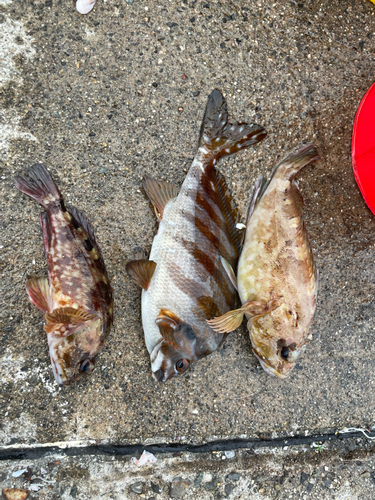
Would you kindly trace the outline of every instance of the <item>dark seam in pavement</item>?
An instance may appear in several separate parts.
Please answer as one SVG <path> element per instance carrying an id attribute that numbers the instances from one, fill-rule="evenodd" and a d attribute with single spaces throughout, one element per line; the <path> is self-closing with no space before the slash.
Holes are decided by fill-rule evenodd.
<path id="1" fill-rule="evenodd" d="M 196 445 L 187 444 L 183 445 L 179 443 L 147 445 L 138 444 L 121 446 L 122 445 L 95 445 L 84 447 L 80 447 L 62 448 L 55 446 L 38 447 L 25 449 L 20 448 L 16 449 L 0 449 L 0 460 L 14 460 L 37 459 L 58 453 L 62 453 L 68 456 L 105 455 L 118 456 L 132 455 L 141 453 L 145 450 L 154 454 L 160 454 L 181 452 L 204 453 L 233 450 L 238 449 L 251 449 L 269 447 L 276 447 L 293 446 L 305 444 L 310 444 L 316 441 L 321 442 L 337 440 L 345 440 L 350 438 L 363 437 L 362 432 L 352 432 L 354 433 L 336 434 L 330 434 L 310 436 L 299 436 L 270 439 L 266 440 L 257 438 L 251 439 L 240 439 L 217 441 L 204 444 Z M 375 437 L 375 433 L 369 433 L 369 437 Z"/>

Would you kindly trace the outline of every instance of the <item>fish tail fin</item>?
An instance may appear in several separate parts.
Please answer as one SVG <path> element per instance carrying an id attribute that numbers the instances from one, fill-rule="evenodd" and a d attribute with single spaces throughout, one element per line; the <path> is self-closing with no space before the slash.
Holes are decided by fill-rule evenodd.
<path id="1" fill-rule="evenodd" d="M 285 179 L 292 180 L 297 173 L 304 167 L 310 163 L 319 159 L 319 154 L 315 144 L 309 143 L 298 149 L 298 150 L 291 153 L 280 162 L 274 169 L 269 179 L 276 177 Z"/>
<path id="2" fill-rule="evenodd" d="M 213 159 L 214 164 L 223 156 L 233 154 L 260 141 L 266 137 L 267 133 L 265 129 L 260 125 L 235 122 L 229 122 L 226 100 L 220 91 L 215 89 L 209 97 L 201 127 L 199 142 L 199 147 L 204 147 Z"/>
<path id="3" fill-rule="evenodd" d="M 60 192 L 47 169 L 44 165 L 39 163 L 34 165 L 29 168 L 25 175 L 21 175 L 14 178 L 14 183 L 15 187 L 37 201 L 47 209 L 50 204 L 54 204 L 62 200 Z"/>

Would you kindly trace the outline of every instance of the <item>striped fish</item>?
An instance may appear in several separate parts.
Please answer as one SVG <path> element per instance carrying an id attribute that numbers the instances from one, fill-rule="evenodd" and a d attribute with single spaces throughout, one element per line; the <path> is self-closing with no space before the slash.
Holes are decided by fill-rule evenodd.
<path id="1" fill-rule="evenodd" d="M 238 289 L 242 304 L 241 308 L 227 313 L 208 322 L 216 332 L 227 333 L 241 325 L 244 315 L 248 320 L 248 327 L 254 353 L 266 372 L 284 379 L 290 373 L 299 357 L 303 353 L 316 306 L 317 288 L 317 272 L 303 219 L 303 200 L 294 177 L 300 169 L 319 158 L 314 144 L 308 144 L 285 158 L 274 170 L 268 183 L 261 177 L 257 183 L 249 211 L 245 241 L 238 265 Z M 224 263 L 233 283 L 237 281 L 228 263 Z"/>
<path id="2" fill-rule="evenodd" d="M 41 277 L 28 277 L 26 286 L 30 301 L 44 313 L 45 323 L 44 329 L 47 334 L 51 361 L 54 375 L 58 385 L 69 385 L 75 381 L 84 373 L 93 371 L 95 358 L 101 349 L 111 327 L 113 319 L 113 299 L 112 290 L 100 250 L 96 242 L 93 230 L 85 215 L 75 207 L 66 208 L 60 192 L 44 165 L 36 164 L 30 168 L 25 176 L 19 176 L 14 179 L 15 187 L 40 203 L 46 210 L 40 214 L 45 253 L 47 258 L 49 278 Z"/>
<path id="3" fill-rule="evenodd" d="M 236 298 L 236 291 L 228 278 L 221 262 L 221 255 L 235 267 L 239 253 L 239 239 L 236 228 L 236 213 L 224 180 L 214 166 L 221 157 L 235 153 L 262 140 L 267 134 L 261 126 L 229 122 L 226 101 L 219 91 L 215 89 L 209 98 L 201 129 L 198 152 L 179 192 L 172 184 L 146 177 L 143 182 L 145 190 L 152 202 L 160 222 L 158 232 L 154 239 L 149 260 L 138 249 L 133 261 L 127 262 L 126 271 L 142 288 L 142 320 L 146 344 L 150 355 L 152 371 L 155 379 L 164 382 L 173 376 L 184 373 L 193 362 L 206 356 L 216 350 L 226 335 L 215 332 L 207 325 L 206 320 L 233 308 Z"/>

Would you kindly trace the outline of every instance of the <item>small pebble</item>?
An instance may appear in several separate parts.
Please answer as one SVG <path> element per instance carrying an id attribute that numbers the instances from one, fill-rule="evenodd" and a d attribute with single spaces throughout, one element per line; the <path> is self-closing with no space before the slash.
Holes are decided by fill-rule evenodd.
<path id="1" fill-rule="evenodd" d="M 137 482 L 130 485 L 130 490 L 134 492 L 134 493 L 141 494 L 143 491 L 143 487 L 144 483 L 142 482 Z"/>
<path id="2" fill-rule="evenodd" d="M 195 97 L 199 96 L 200 92 L 198 90 L 193 92 L 193 96 Z"/>
<path id="3" fill-rule="evenodd" d="M 234 473 L 231 473 L 226 476 L 226 480 L 234 481 L 238 481 L 240 478 L 240 474 L 238 473 L 232 472 Z"/>

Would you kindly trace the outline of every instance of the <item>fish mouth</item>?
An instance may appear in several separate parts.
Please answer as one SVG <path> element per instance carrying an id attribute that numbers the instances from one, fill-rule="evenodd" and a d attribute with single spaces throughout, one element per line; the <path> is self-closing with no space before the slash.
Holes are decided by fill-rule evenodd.
<path id="1" fill-rule="evenodd" d="M 253 350 L 253 351 L 255 355 L 259 361 L 264 371 L 270 375 L 275 376 L 281 379 L 283 379 L 287 378 L 287 374 L 281 372 L 277 370 L 269 364 L 266 362 Z"/>

